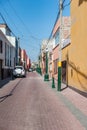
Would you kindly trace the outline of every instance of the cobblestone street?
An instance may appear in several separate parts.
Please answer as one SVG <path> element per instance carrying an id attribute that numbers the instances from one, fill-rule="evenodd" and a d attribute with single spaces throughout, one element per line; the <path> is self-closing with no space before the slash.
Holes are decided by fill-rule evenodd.
<path id="1" fill-rule="evenodd" d="M 56 89 L 52 89 L 50 83 L 46 82 L 43 81 L 43 77 L 42 77 L 35 72 L 31 72 L 29 73 L 28 73 L 26 78 L 18 78 L 14 80 L 11 80 L 5 85 L 0 89 L 0 130 L 86 130 L 87 128 L 87 98 L 84 97 L 74 91 L 69 89 L 69 88 L 66 89 L 61 92 L 56 91 Z M 79 103 L 79 101 L 80 97 L 81 99 Z"/>

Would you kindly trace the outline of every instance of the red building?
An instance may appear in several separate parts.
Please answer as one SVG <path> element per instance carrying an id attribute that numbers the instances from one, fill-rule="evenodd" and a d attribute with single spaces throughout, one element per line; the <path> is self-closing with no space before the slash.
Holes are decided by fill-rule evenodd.
<path id="1" fill-rule="evenodd" d="M 31 66 L 31 61 L 27 55 L 27 69 L 28 71 Z"/>
<path id="2" fill-rule="evenodd" d="M 26 49 L 22 49 L 21 52 L 21 66 L 22 64 L 27 71 L 31 66 L 31 61 L 27 55 L 26 51 L 24 50 Z"/>
<path id="3" fill-rule="evenodd" d="M 21 51 L 21 65 L 23 65 L 26 70 L 27 68 L 27 55 L 25 50 L 23 48 Z"/>

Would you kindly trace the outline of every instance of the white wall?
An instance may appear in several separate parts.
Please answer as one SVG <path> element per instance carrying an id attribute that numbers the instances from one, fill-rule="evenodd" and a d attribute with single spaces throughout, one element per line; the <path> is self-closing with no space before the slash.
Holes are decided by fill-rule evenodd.
<path id="1" fill-rule="evenodd" d="M 10 43 L 10 41 L 9 42 L 5 35 L 2 33 L 2 31 L 0 30 L 0 40 L 2 40 L 3 43 L 2 44 L 3 44 L 3 52 L 2 53 L 0 53 L 0 59 L 2 59 L 3 60 L 3 66 L 2 66 L 3 68 L 13 68 L 14 67 L 15 47 Z M 5 57 L 7 60 L 6 60 L 6 64 L 5 64 Z M 11 59 L 11 66 L 10 66 L 10 59 Z M 10 48 L 11 48 L 11 51 L 10 51 Z M 10 58 L 10 55 L 11 55 L 11 58 Z M 12 53 L 10 54 L 10 53 Z M 6 49 L 5 48 L 6 48 Z"/>

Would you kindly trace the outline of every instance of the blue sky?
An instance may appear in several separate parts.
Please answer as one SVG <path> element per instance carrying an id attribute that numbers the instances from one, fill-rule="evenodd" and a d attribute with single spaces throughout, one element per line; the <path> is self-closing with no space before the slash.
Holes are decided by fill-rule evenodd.
<path id="1" fill-rule="evenodd" d="M 0 11 L 5 19 L 8 25 L 17 37 L 20 37 L 20 46 L 25 49 L 28 55 L 31 59 L 32 61 L 36 61 L 38 57 L 40 50 L 41 41 L 44 39 L 49 38 L 49 36 L 53 28 L 56 18 L 57 14 L 59 10 L 59 0 L 0 0 Z M 70 9 L 68 5 L 63 11 L 63 15 L 68 16 L 70 15 Z M 65 5 L 71 0 L 65 0 L 64 6 Z M 2 23 L 1 17 L 0 19 L 0 23 Z"/>

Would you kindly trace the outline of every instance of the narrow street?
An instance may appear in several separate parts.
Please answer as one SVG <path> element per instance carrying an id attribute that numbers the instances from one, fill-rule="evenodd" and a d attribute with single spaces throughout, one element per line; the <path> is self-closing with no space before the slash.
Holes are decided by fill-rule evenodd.
<path id="1" fill-rule="evenodd" d="M 35 72 L 29 72 L 26 78 L 18 78 L 14 80 L 12 80 L 7 84 L 0 89 L 0 130 L 85 130 L 86 128 L 85 123 L 82 124 L 64 103 L 60 100 L 60 96 L 58 96 L 57 92 L 56 92 L 50 87 L 49 83 L 43 81 L 43 77 L 42 77 Z M 83 121 L 84 122 L 85 118 Z"/>

